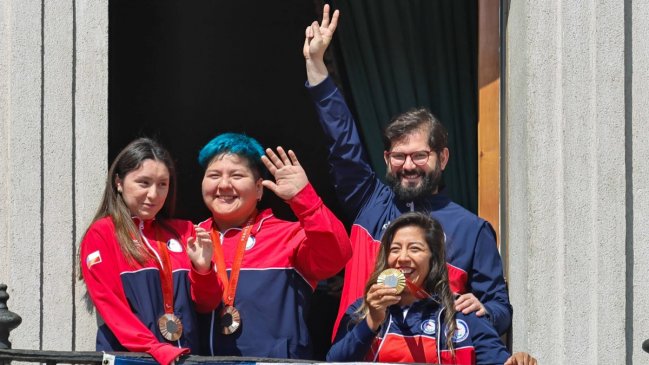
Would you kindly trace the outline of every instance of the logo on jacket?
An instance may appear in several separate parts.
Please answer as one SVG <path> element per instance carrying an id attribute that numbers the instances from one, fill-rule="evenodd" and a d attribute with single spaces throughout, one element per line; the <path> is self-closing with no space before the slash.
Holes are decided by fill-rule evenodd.
<path id="1" fill-rule="evenodd" d="M 250 250 L 255 245 L 256 241 L 255 237 L 253 236 L 249 236 L 247 240 L 245 250 Z"/>
<path id="2" fill-rule="evenodd" d="M 452 340 L 457 343 L 460 342 L 464 341 L 468 338 L 469 334 L 469 329 L 467 323 L 463 320 L 459 319 L 457 320 L 456 321 L 457 329 L 454 335 Z"/>
<path id="3" fill-rule="evenodd" d="M 179 241 L 178 241 L 175 239 L 171 239 L 167 242 L 167 246 L 170 251 L 174 252 L 179 253 L 183 251 L 182 246 Z"/>
<path id="4" fill-rule="evenodd" d="M 86 259 L 86 264 L 88 268 L 89 269 L 96 264 L 98 264 L 102 262 L 101 256 L 99 250 L 98 250 L 89 254 Z"/>
<path id="5" fill-rule="evenodd" d="M 425 334 L 430 335 L 434 335 L 436 330 L 436 324 L 434 320 L 433 319 L 429 319 L 421 323 L 421 329 Z"/>
<path id="6" fill-rule="evenodd" d="M 391 222 L 390 221 L 386 222 L 383 226 L 382 225 L 381 232 L 385 231 Z"/>

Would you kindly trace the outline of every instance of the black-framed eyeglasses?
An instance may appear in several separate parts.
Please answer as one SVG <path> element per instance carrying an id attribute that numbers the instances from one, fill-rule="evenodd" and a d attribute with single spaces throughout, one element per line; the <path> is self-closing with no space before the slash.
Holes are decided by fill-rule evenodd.
<path id="1" fill-rule="evenodd" d="M 423 150 L 421 151 L 416 151 L 411 153 L 395 152 L 391 152 L 387 153 L 389 160 L 392 165 L 397 167 L 401 166 L 405 164 L 407 158 L 410 157 L 411 161 L 417 166 L 421 166 L 426 164 L 428 160 L 430 155 L 436 151 L 427 151 Z"/>

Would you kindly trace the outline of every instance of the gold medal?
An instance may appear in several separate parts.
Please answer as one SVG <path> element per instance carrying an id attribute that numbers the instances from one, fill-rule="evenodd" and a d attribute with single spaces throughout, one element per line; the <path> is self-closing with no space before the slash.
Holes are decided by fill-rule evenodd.
<path id="1" fill-rule="evenodd" d="M 221 331 L 223 334 L 228 335 L 234 333 L 239 329 L 241 322 L 240 314 L 236 308 L 232 306 L 226 305 L 222 310 L 220 315 L 221 317 L 220 319 Z"/>
<path id="2" fill-rule="evenodd" d="M 159 318 L 158 323 L 159 329 L 164 338 L 170 341 L 175 341 L 179 339 L 182 335 L 183 327 L 181 321 L 175 315 L 170 313 L 167 313 Z"/>
<path id="3" fill-rule="evenodd" d="M 404 274 L 399 270 L 392 268 L 385 270 L 381 272 L 377 279 L 377 283 L 383 285 L 387 287 L 394 288 L 398 291 L 396 294 L 400 294 L 404 289 L 406 285 L 406 279 Z"/>

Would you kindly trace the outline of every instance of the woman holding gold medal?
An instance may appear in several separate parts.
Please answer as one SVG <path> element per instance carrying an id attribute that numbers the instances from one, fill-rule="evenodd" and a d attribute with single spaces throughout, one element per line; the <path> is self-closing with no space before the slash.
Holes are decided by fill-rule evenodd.
<path id="1" fill-rule="evenodd" d="M 536 364 L 536 360 L 525 353 L 509 354 L 492 325 L 483 318 L 477 317 L 475 313 L 465 314 L 455 311 L 454 298 L 449 286 L 445 254 L 444 233 L 439 223 L 425 213 L 414 212 L 402 215 L 389 225 L 383 236 L 374 271 L 367 283 L 364 298 L 359 299 L 348 308 L 340 324 L 334 343 L 327 356 L 328 361 L 359 361 L 404 362 L 471 365 L 478 364 Z"/>
<path id="2" fill-rule="evenodd" d="M 82 277 L 86 284 L 88 292 L 104 323 L 98 329 L 96 351 L 121 351 L 148 352 L 158 362 L 164 365 L 172 363 L 182 354 L 199 351 L 196 311 L 209 312 L 218 305 L 223 288 L 212 266 L 213 246 L 208 232 L 194 226 L 188 221 L 170 219 L 175 203 L 176 176 L 173 162 L 165 149 L 151 139 L 141 138 L 132 142 L 120 152 L 110 167 L 101 204 L 81 243 L 80 250 Z"/>
<path id="3" fill-rule="evenodd" d="M 207 325 L 203 333 L 209 355 L 307 359 L 312 357 L 311 345 L 305 319 L 308 314 L 311 296 L 318 281 L 334 275 L 342 269 L 351 255 L 351 245 L 343 225 L 323 203 L 310 184 L 294 153 L 278 147 L 276 153 L 269 149 L 265 153 L 257 141 L 243 134 L 227 133 L 218 136 L 205 145 L 199 155 L 199 162 L 205 169 L 202 185 L 203 200 L 213 215 L 198 226 L 211 232 L 218 275 L 224 284 L 223 305 L 199 323 Z M 288 203 L 299 221 L 290 222 L 277 219 L 269 208 L 260 212 L 256 205 L 262 197 L 264 186 Z M 276 180 L 263 180 L 264 166 Z"/>

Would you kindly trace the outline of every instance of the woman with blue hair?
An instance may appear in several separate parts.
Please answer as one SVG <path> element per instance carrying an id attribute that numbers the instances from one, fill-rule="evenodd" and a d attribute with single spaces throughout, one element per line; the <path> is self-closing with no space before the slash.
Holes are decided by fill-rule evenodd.
<path id="1" fill-rule="evenodd" d="M 324 204 L 311 185 L 295 154 L 278 146 L 276 154 L 271 148 L 264 151 L 257 141 L 243 134 L 227 133 L 218 136 L 204 146 L 199 155 L 199 162 L 205 169 L 202 185 L 203 200 L 213 215 L 199 226 L 211 232 L 218 276 L 224 284 L 223 303 L 203 321 L 203 338 L 208 342 L 209 354 L 213 356 L 235 356 L 308 359 L 312 357 L 311 344 L 306 324 L 312 294 L 318 281 L 331 277 L 341 270 L 351 256 L 351 245 L 344 226 Z M 288 222 L 275 217 L 270 209 L 259 211 L 256 204 L 262 199 L 264 186 L 288 203 L 299 222 Z M 276 181 L 264 180 L 262 176 L 266 168 Z"/>

